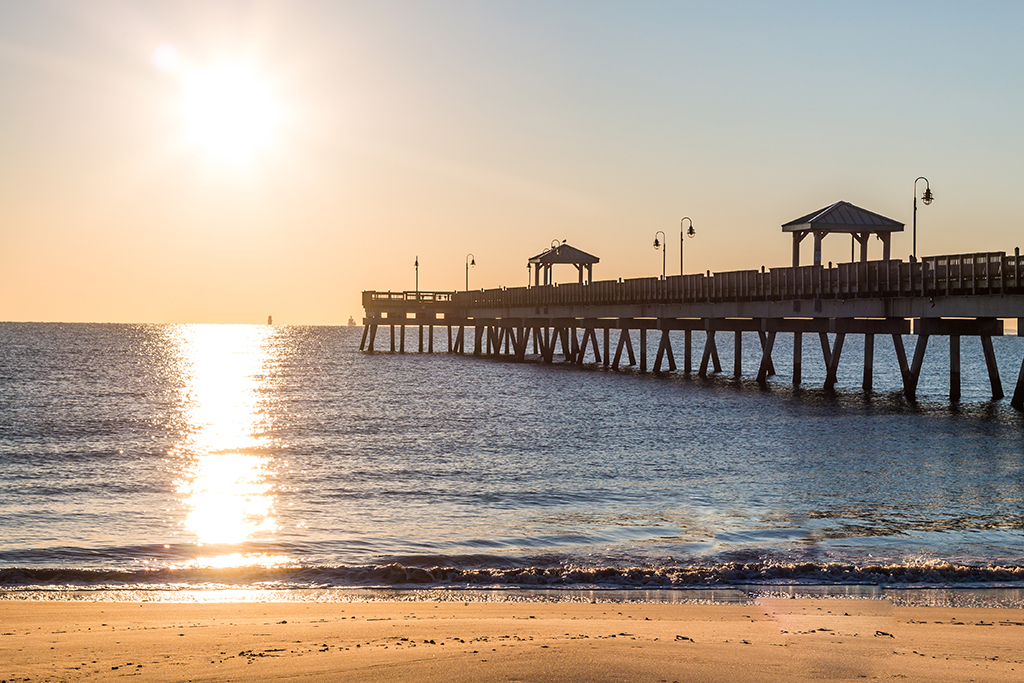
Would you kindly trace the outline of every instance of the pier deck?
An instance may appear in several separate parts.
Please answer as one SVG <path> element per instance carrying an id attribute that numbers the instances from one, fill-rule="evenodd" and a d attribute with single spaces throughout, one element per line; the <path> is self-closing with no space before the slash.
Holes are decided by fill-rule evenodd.
<path id="1" fill-rule="evenodd" d="M 801 384 L 802 334 L 818 335 L 828 372 L 824 386 L 833 388 L 846 334 L 864 334 L 864 391 L 872 389 L 874 335 L 891 335 L 907 398 L 914 398 L 929 336 L 950 337 L 950 399 L 960 399 L 960 337 L 979 336 L 995 400 L 1004 396 L 990 337 L 1003 335 L 1003 319 L 1017 319 L 1018 334 L 1024 335 L 1024 262 L 1017 248 L 1014 253 L 992 252 L 933 256 L 916 261 L 886 260 L 675 276 L 458 292 L 363 292 L 364 329 L 360 350 L 374 352 L 378 328 L 390 327 L 390 351 L 405 352 L 405 326 L 419 327 L 419 351 L 423 353 L 426 329 L 427 352 L 434 352 L 434 327 L 448 328 L 447 352 L 465 353 L 466 327 L 474 327 L 473 355 L 506 355 L 525 361 L 532 340 L 533 356 L 543 362 L 553 362 L 557 347 L 566 361 L 582 364 L 588 347 L 597 362 L 617 370 L 625 353 L 631 365 L 638 364 L 629 331 L 640 331 L 639 371 L 648 372 L 648 330 L 659 340 L 652 369 L 656 372 L 677 371 L 670 332 L 683 332 L 684 372 L 691 372 L 692 331 L 707 332 L 698 373 L 721 372 L 716 333 L 735 333 L 735 375 L 739 376 L 743 332 L 758 332 L 760 341 L 759 383 L 775 373 L 771 357 L 777 333 L 794 333 L 793 383 Z M 1024 364 L 1023 360 L 1011 404 L 1024 412 Z M 918 335 L 914 358 L 908 362 L 902 341 L 905 334 Z M 620 331 L 612 357 L 611 330 Z M 398 349 L 395 344 L 396 328 L 400 332 Z"/>

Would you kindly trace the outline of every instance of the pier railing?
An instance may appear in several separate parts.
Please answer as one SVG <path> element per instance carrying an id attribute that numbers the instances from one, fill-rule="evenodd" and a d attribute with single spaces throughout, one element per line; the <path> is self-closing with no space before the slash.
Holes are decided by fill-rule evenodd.
<path id="1" fill-rule="evenodd" d="M 909 262 L 898 260 L 843 263 L 832 266 L 807 266 L 738 271 L 646 278 L 460 292 L 364 292 L 364 307 L 369 309 L 414 303 L 463 309 L 566 305 L 577 306 L 598 305 L 800 300 L 815 299 L 982 295 L 1024 293 L 1024 260 L 1017 249 L 1014 254 L 991 252 L 935 256 Z"/>

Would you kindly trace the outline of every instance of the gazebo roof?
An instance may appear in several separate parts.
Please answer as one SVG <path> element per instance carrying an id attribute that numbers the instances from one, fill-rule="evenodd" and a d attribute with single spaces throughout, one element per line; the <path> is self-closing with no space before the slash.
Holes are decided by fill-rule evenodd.
<path id="1" fill-rule="evenodd" d="M 529 259 L 529 264 L 594 264 L 599 262 L 599 258 L 589 254 L 567 244 L 563 243 Z"/>
<path id="2" fill-rule="evenodd" d="M 902 232 L 905 224 L 864 209 L 844 201 L 839 201 L 832 205 L 806 215 L 782 225 L 783 232 L 797 232 L 811 230 L 819 230 L 829 232 L 854 233 L 873 232 Z"/>

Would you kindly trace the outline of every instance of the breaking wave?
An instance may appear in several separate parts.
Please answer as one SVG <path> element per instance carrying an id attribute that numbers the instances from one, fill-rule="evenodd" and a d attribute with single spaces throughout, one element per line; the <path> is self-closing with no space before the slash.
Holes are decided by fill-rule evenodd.
<path id="1" fill-rule="evenodd" d="M 671 589 L 721 588 L 740 585 L 824 585 L 828 586 L 861 585 L 888 587 L 1024 587 L 1024 566 L 976 566 L 941 562 L 909 564 L 780 563 L 762 562 L 675 566 L 592 567 L 577 565 L 494 567 L 462 567 L 428 564 L 391 563 L 354 566 L 314 566 L 219 568 L 94 569 L 70 568 L 0 568 L 0 590 L 226 589 L 397 588 L 468 588 Z"/>

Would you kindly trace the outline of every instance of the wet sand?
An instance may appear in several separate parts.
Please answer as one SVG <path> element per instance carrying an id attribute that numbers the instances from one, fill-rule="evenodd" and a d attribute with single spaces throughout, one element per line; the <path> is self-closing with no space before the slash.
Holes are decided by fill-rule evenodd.
<path id="1" fill-rule="evenodd" d="M 0 601 L 0 681 L 392 681 L 563 681 L 593 683 L 609 681 L 859 681 L 872 679 L 910 681 L 1024 681 L 1024 609 L 900 607 L 878 600 L 765 599 L 751 605 L 370 602 L 362 603 L 107 603 Z"/>

